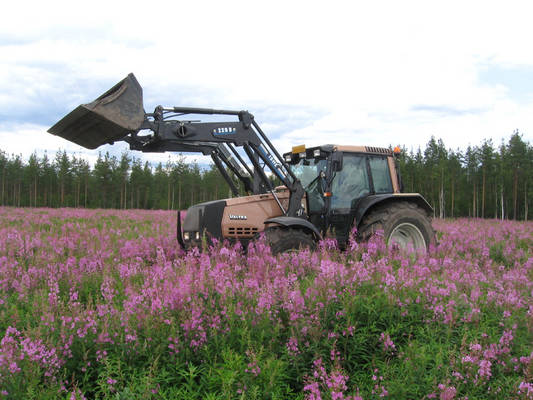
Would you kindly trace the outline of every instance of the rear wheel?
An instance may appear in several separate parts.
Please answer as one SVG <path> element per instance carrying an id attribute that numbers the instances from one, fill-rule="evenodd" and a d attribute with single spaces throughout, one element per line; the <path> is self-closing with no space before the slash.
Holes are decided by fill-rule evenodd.
<path id="1" fill-rule="evenodd" d="M 432 227 L 430 218 L 426 211 L 415 204 L 410 202 L 397 202 L 379 206 L 369 212 L 363 219 L 359 227 L 359 238 L 363 240 L 368 240 L 372 234 L 379 230 L 383 231 L 386 243 L 390 246 L 396 245 L 403 249 L 412 248 L 416 250 L 422 250 L 427 251 L 430 245 L 436 243 L 435 233 Z"/>
<path id="2" fill-rule="evenodd" d="M 299 229 L 283 228 L 274 227 L 276 228 L 270 228 L 265 231 L 265 235 L 267 240 L 270 245 L 272 253 L 275 255 L 286 252 L 295 251 L 305 248 L 316 249 L 316 244 L 312 236 Z"/>

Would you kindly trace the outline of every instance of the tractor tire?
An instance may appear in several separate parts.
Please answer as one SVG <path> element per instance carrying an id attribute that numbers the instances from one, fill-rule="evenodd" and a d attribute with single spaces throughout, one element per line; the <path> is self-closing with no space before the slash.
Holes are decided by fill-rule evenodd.
<path id="1" fill-rule="evenodd" d="M 431 244 L 436 245 L 436 239 L 435 232 L 432 226 L 430 217 L 426 211 L 415 204 L 410 202 L 401 201 L 378 206 L 374 209 L 364 216 L 358 230 L 358 236 L 360 240 L 368 240 L 377 230 L 382 230 L 384 234 L 385 242 L 390 246 L 394 244 L 398 245 L 402 250 L 411 247 L 416 250 L 428 251 Z"/>
<path id="2" fill-rule="evenodd" d="M 279 228 L 270 228 L 265 231 L 266 238 L 271 248 L 272 254 L 276 255 L 284 252 L 297 251 L 301 249 L 308 248 L 312 250 L 316 249 L 316 242 L 314 241 L 312 236 L 299 229 L 283 228 Z"/>

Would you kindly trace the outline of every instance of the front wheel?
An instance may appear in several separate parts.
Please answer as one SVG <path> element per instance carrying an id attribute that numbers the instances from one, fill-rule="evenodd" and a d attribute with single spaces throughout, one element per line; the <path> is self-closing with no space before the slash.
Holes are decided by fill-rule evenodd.
<path id="1" fill-rule="evenodd" d="M 265 235 L 267 240 L 270 245 L 272 253 L 275 255 L 286 252 L 295 251 L 306 248 L 313 249 L 317 248 L 312 236 L 299 229 L 283 228 L 276 228 L 270 228 L 265 231 Z"/>
<path id="2" fill-rule="evenodd" d="M 390 246 L 396 245 L 402 249 L 410 249 L 427 251 L 431 244 L 436 244 L 435 233 L 431 225 L 431 221 L 426 211 L 414 204 L 409 202 L 398 202 L 379 206 L 369 212 L 363 219 L 359 227 L 359 237 L 363 240 L 368 240 L 372 234 L 379 230 L 383 231 L 386 243 Z"/>

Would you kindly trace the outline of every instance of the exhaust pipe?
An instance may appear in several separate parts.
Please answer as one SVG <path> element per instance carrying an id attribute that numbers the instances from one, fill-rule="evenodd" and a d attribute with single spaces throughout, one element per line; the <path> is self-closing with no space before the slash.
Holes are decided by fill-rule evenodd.
<path id="1" fill-rule="evenodd" d="M 125 78 L 91 103 L 80 105 L 64 117 L 47 131 L 89 149 L 95 149 L 103 144 L 112 143 L 123 138 L 130 133 L 139 131 L 145 117 L 145 112 L 143 106 L 143 100 L 142 89 L 132 72 Z"/>

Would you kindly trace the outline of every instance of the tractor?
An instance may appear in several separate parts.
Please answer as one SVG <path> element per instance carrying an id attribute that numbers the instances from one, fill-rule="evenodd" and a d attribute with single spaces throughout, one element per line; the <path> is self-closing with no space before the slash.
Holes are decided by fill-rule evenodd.
<path id="1" fill-rule="evenodd" d="M 402 186 L 396 158 L 397 150 L 377 147 L 327 144 L 311 147 L 300 145 L 281 155 L 272 144 L 250 112 L 204 108 L 157 106 L 151 114 L 144 111 L 142 88 L 133 74 L 129 75 L 93 102 L 80 105 L 47 131 L 91 150 L 120 140 L 128 143 L 131 150 L 146 152 L 193 152 L 209 155 L 228 184 L 233 196 L 227 199 L 210 201 L 190 206 L 183 220 L 178 210 L 177 241 L 184 250 L 200 246 L 205 240 L 240 241 L 244 246 L 264 233 L 274 254 L 305 248 L 315 248 L 317 243 L 325 237 L 335 237 L 341 250 L 347 245 L 351 232 L 355 230 L 358 240 L 366 240 L 377 231 L 382 231 L 387 244 L 426 252 L 435 241 L 435 234 L 431 224 L 432 208 L 419 193 L 402 193 Z M 189 115 L 201 116 L 212 115 L 210 121 L 192 120 Z M 218 121 L 223 116 L 232 121 Z"/>

